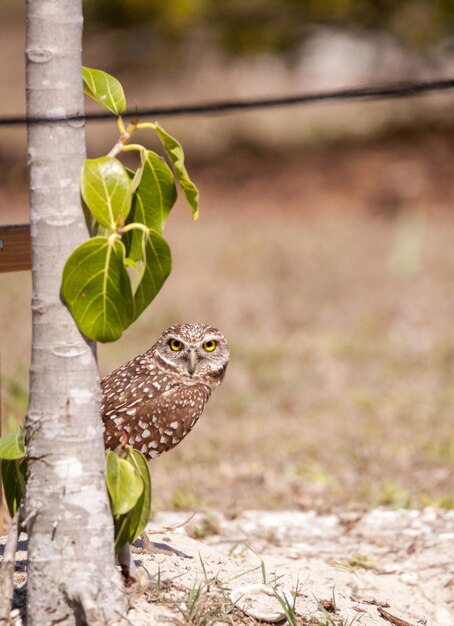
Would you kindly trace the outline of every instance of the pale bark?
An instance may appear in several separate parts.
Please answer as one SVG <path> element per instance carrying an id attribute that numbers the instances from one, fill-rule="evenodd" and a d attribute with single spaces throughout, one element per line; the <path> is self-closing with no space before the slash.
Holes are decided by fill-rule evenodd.
<path id="1" fill-rule="evenodd" d="M 27 446 L 30 459 L 25 508 L 28 537 L 28 561 L 27 626 L 108 623 L 125 611 L 125 600 L 122 582 L 114 566 L 113 526 L 104 479 L 104 449 L 98 409 L 99 394 L 95 348 L 81 336 L 60 297 L 60 286 L 63 266 L 71 252 L 88 237 L 80 202 L 79 185 L 80 170 L 85 154 L 85 131 L 82 122 L 29 125 L 28 146 L 31 198 L 31 222 L 33 269 L 33 341 L 30 377 L 30 401 L 27 419 Z M 82 10 L 80 0 L 27 0 L 27 111 L 29 116 L 48 117 L 83 113 L 81 59 Z"/>

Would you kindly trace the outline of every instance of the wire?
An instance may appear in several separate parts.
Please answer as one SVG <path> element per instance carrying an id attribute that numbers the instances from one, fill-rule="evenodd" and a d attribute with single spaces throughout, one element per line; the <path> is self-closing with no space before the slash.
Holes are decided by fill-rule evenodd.
<path id="1" fill-rule="evenodd" d="M 402 82 L 377 86 L 340 89 L 342 90 L 306 93 L 273 98 L 262 98 L 199 103 L 179 106 L 166 106 L 133 110 L 129 110 L 121 116 L 131 118 L 144 116 L 165 117 L 191 115 L 218 114 L 244 110 L 261 109 L 310 104 L 318 102 L 338 102 L 345 101 L 394 99 L 406 97 L 412 97 L 429 93 L 444 92 L 454 90 L 454 79 L 413 82 Z M 0 126 L 14 126 L 28 124 L 41 124 L 60 123 L 66 121 L 103 121 L 117 116 L 110 112 L 100 112 L 98 113 L 75 114 L 70 116 L 38 117 L 14 116 L 0 118 Z"/>

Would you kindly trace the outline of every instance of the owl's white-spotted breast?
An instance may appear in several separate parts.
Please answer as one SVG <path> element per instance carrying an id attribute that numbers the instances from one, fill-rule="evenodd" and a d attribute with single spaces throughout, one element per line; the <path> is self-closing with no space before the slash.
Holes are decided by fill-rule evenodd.
<path id="1" fill-rule="evenodd" d="M 149 458 L 153 458 L 177 445 L 191 430 L 199 418 L 212 392 L 223 380 L 229 359 L 229 353 L 226 339 L 220 331 L 214 327 L 198 323 L 185 323 L 172 326 L 163 332 L 155 344 L 147 351 L 131 360 L 101 380 L 102 397 L 101 412 L 105 430 L 104 438 L 106 447 L 114 449 L 125 440 Z"/>

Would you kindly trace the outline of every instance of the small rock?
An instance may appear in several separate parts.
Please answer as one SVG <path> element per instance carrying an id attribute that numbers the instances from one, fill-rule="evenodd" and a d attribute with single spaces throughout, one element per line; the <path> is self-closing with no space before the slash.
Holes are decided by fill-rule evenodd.
<path id="1" fill-rule="evenodd" d="M 319 603 L 323 608 L 324 610 L 328 612 L 335 613 L 336 609 L 335 602 L 331 599 L 321 599 Z"/>
<path id="2" fill-rule="evenodd" d="M 23 626 L 23 624 L 20 613 L 19 609 L 15 608 L 10 613 L 10 618 L 9 623 L 14 626 Z"/>
<path id="3" fill-rule="evenodd" d="M 290 591 L 283 589 L 276 590 L 269 585 L 261 584 L 248 584 L 235 588 L 231 593 L 231 602 L 240 609 L 247 615 L 259 620 L 270 623 L 274 623 L 282 621 L 285 617 L 284 609 L 275 594 L 277 594 L 292 607 L 294 603 L 294 598 Z"/>

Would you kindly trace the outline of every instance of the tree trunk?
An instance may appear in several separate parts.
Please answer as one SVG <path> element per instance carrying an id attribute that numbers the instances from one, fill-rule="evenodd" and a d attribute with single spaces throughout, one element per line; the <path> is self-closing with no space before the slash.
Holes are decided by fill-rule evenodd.
<path id="1" fill-rule="evenodd" d="M 100 624 L 119 618 L 126 608 L 123 585 L 114 565 L 113 526 L 104 477 L 104 450 L 101 423 L 98 413 L 99 394 L 95 348 L 81 336 L 59 295 L 63 265 L 73 249 L 88 237 L 80 201 L 79 186 L 80 169 L 85 156 L 85 125 L 79 121 L 54 124 L 30 124 L 28 131 L 28 151 L 30 176 L 32 253 L 33 261 L 33 339 L 30 378 L 30 401 L 26 425 L 29 463 L 25 513 L 28 536 L 27 626 L 44 626 L 52 624 Z M 80 0 L 27 0 L 27 111 L 29 116 L 47 117 L 83 113 L 81 62 L 82 11 Z"/>

